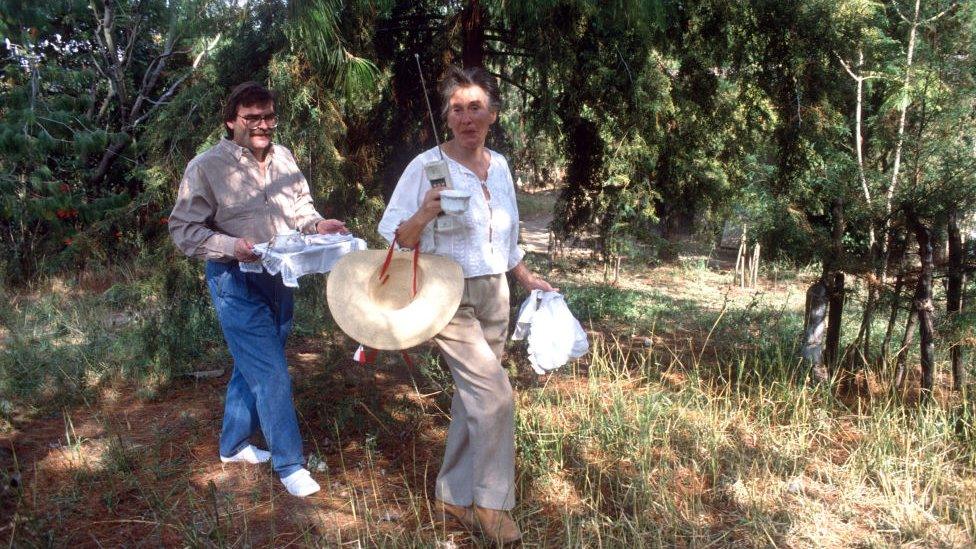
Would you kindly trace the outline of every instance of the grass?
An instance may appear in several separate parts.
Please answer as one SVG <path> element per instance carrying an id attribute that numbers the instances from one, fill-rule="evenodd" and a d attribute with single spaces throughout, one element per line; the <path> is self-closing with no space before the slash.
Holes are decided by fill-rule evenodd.
<path id="1" fill-rule="evenodd" d="M 545 217 L 550 216 L 553 212 L 553 206 L 554 198 L 559 192 L 552 190 L 529 192 L 518 192 L 516 197 L 520 216 L 522 219 Z"/>
<path id="2" fill-rule="evenodd" d="M 521 392 L 519 424 L 520 457 L 534 498 L 549 502 L 559 514 L 541 513 L 551 521 L 575 527 L 574 539 L 559 538 L 575 546 L 659 546 L 663 545 L 820 546 L 884 545 L 921 542 L 942 546 L 965 546 L 973 541 L 976 504 L 966 493 L 974 486 L 970 461 L 976 447 L 959 439 L 946 412 L 932 407 L 914 416 L 890 402 L 879 404 L 872 415 L 854 414 L 827 392 L 811 389 L 790 379 L 736 385 L 655 361 L 654 352 L 637 357 L 616 343 L 595 348 L 585 390 L 562 391 L 549 387 Z"/>
<path id="3" fill-rule="evenodd" d="M 601 272 L 566 259 L 548 274 L 564 288 L 571 307 L 591 332 L 591 354 L 543 379 L 529 373 L 522 347 L 512 346 L 506 364 L 517 390 L 517 518 L 525 533 L 525 546 L 580 547 L 730 546 L 767 547 L 971 546 L 976 538 L 976 432 L 973 402 L 957 396 L 923 408 L 908 407 L 886 390 L 860 392 L 809 385 L 796 357 L 806 277 L 765 279 L 757 291 L 727 287 L 732 274 L 711 271 L 701 262 L 653 269 L 627 266 L 618 286 L 604 285 Z M 302 284 L 290 356 L 301 428 L 323 492 L 305 500 L 287 497 L 268 468 L 215 464 L 224 379 L 193 380 L 182 373 L 226 365 L 227 359 L 193 264 L 178 264 L 154 277 L 116 273 L 102 285 L 51 281 L 31 292 L 7 296 L 0 352 L 0 480 L 0 542 L 7 536 L 14 545 L 310 546 L 447 547 L 484 545 L 476 536 L 432 520 L 432 492 L 446 433 L 452 384 L 432 348 L 415 349 L 412 369 L 393 353 L 383 354 L 373 368 L 354 365 L 348 358 L 355 346 L 335 330 L 324 304 L 321 280 Z M 858 326 L 845 324 L 845 338 Z"/>

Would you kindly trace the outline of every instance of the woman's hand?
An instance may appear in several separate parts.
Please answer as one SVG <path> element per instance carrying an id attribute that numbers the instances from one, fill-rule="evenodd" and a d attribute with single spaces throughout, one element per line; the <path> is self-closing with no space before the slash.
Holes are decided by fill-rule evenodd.
<path id="1" fill-rule="evenodd" d="M 428 223 L 439 215 L 442 211 L 440 193 L 447 187 L 433 187 L 428 190 L 423 199 L 418 213 L 422 213 Z"/>
<path id="2" fill-rule="evenodd" d="M 316 232 L 319 234 L 335 234 L 333 233 L 346 234 L 349 232 L 344 223 L 336 219 L 322 219 L 317 222 L 315 226 Z"/>
<path id="3" fill-rule="evenodd" d="M 537 289 L 541 290 L 544 292 L 558 292 L 560 289 L 554 287 L 547 281 L 533 274 L 532 274 L 528 280 L 520 280 L 520 283 L 526 291 L 532 292 L 530 291 Z"/>
<path id="4" fill-rule="evenodd" d="M 419 209 L 411 217 L 400 224 L 397 230 L 397 240 L 400 245 L 407 248 L 414 248 L 418 246 L 420 241 L 421 236 L 426 226 L 438 216 L 441 211 L 440 194 L 443 189 L 442 187 L 434 187 L 427 191 L 422 201 Z"/>
<path id="5" fill-rule="evenodd" d="M 511 271 L 513 275 L 519 283 L 525 290 L 530 292 L 533 290 L 538 289 L 544 292 L 549 292 L 551 291 L 558 292 L 559 288 L 553 287 L 550 283 L 534 274 L 526 267 L 524 263 L 520 262 Z"/>

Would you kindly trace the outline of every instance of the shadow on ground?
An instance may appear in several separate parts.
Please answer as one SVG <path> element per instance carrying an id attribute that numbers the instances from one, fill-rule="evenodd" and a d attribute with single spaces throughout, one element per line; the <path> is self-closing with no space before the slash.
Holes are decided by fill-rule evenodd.
<path id="1" fill-rule="evenodd" d="M 316 332 L 313 322 L 300 319 L 288 352 L 306 452 L 310 453 L 323 491 L 304 501 L 287 496 L 268 466 L 220 465 L 216 451 L 226 377 L 196 381 L 179 378 L 148 399 L 123 380 L 106 386 L 85 404 L 14 419 L 12 431 L 0 437 L 0 463 L 8 478 L 18 475 L 18 486 L 3 490 L 0 537 L 8 536 L 25 545 L 139 546 L 336 544 L 359 539 L 371 544 L 452 542 L 461 545 L 478 543 L 467 531 L 433 521 L 430 507 L 449 417 L 451 382 L 430 345 L 412 350 L 413 366 L 408 366 L 397 353 L 382 353 L 376 365 L 364 366 L 350 360 L 355 344 L 331 328 Z M 671 292 L 668 288 L 632 289 L 577 282 L 563 287 L 571 307 L 594 337 L 655 354 L 668 367 L 708 362 L 763 345 L 797 329 L 798 313 L 773 311 L 741 294 L 729 298 L 746 304 L 729 308 Z M 626 519 L 635 512 L 627 492 L 636 480 L 632 471 L 620 470 L 597 480 L 604 514 Z M 528 368 L 523 344 L 515 344 L 505 364 L 514 366 L 516 388 L 536 387 L 541 381 Z M 574 481 L 581 490 L 599 468 L 582 455 L 570 455 Z M 729 502 L 701 497 L 702 506 L 726 514 Z M 542 506 L 558 540 L 560 511 Z M 524 509 L 540 508 L 530 489 L 522 493 Z M 585 359 L 578 370 L 585 385 Z M 717 528 L 734 527 L 719 520 Z M 520 305 L 517 291 L 513 311 Z"/>

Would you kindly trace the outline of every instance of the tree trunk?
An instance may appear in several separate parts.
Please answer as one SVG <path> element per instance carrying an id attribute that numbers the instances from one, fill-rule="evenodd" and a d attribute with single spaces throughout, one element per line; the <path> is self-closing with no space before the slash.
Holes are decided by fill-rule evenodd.
<path id="1" fill-rule="evenodd" d="M 898 388 L 902 388 L 906 375 L 906 363 L 909 349 L 913 342 L 918 315 L 913 301 L 906 324 L 901 346 L 896 354 L 896 369 L 894 385 Z"/>
<path id="2" fill-rule="evenodd" d="M 829 286 L 829 301 L 828 320 L 826 340 L 825 360 L 830 368 L 834 368 L 839 356 L 839 346 L 841 331 L 841 325 L 845 296 L 845 275 L 841 272 L 834 272 L 831 278 Z"/>
<path id="3" fill-rule="evenodd" d="M 835 366 L 839 356 L 839 346 L 845 294 L 845 274 L 838 268 L 842 261 L 843 249 L 842 240 L 845 229 L 844 206 L 843 198 L 835 198 L 832 203 L 832 218 L 831 255 L 825 263 L 825 276 L 828 286 L 828 294 L 829 304 L 825 359 L 829 367 Z"/>
<path id="4" fill-rule="evenodd" d="M 826 326 L 828 301 L 827 294 L 827 286 L 826 281 L 822 278 L 810 286 L 806 293 L 805 320 L 803 340 L 804 344 L 801 353 L 802 358 L 809 364 L 811 378 L 818 383 L 829 381 L 829 373 L 824 363 L 824 337 Z"/>
<path id="5" fill-rule="evenodd" d="M 899 122 L 891 178 L 885 194 L 885 204 L 884 219 L 876 248 L 877 252 L 875 256 L 877 283 L 883 287 L 886 283 L 888 263 L 891 255 L 892 236 L 891 225 L 894 193 L 897 187 L 900 173 L 901 159 L 905 138 L 907 114 L 909 103 L 907 94 L 911 81 L 917 31 L 920 24 L 920 15 L 921 5 L 920 0 L 915 0 L 913 16 L 910 22 L 910 26 L 906 57 L 905 71 L 902 83 L 902 88 L 906 94 L 902 100 L 899 110 Z M 865 311 L 867 316 L 873 315 L 873 304 L 869 303 L 869 307 Z"/>
<path id="6" fill-rule="evenodd" d="M 908 218 L 918 243 L 921 263 L 921 271 L 917 284 L 914 299 L 916 312 L 918 317 L 920 345 L 920 360 L 922 371 L 921 392 L 921 400 L 930 399 L 933 386 L 934 364 L 934 333 L 932 291 L 933 261 L 932 238 L 932 230 L 922 222 L 914 212 L 909 212 Z"/>
<path id="7" fill-rule="evenodd" d="M 857 94 L 855 139 L 858 170 L 859 177 L 868 207 L 870 208 L 871 204 L 871 196 L 865 173 L 863 154 L 862 119 L 863 107 L 863 77 L 859 76 L 856 81 L 857 85 Z M 859 75 L 862 68 L 864 60 L 863 49 L 858 47 L 858 65 Z M 873 247 L 875 243 L 875 236 L 873 224 L 869 226 L 869 247 Z"/>
<path id="8" fill-rule="evenodd" d="M 462 49 L 462 61 L 464 68 L 473 67 L 484 67 L 485 43 L 485 29 L 486 13 L 478 0 L 470 0 L 460 13 L 461 25 L 463 34 Z"/>
<path id="9" fill-rule="evenodd" d="M 881 347 L 882 361 L 887 363 L 889 356 L 888 351 L 893 333 L 894 326 L 896 322 L 900 305 L 901 293 L 904 286 L 904 273 L 899 273 L 896 277 L 892 297 L 891 311 L 889 317 L 883 341 Z"/>
<path id="10" fill-rule="evenodd" d="M 947 226 L 947 233 L 949 249 L 948 258 L 947 303 L 947 315 L 950 321 L 954 320 L 962 310 L 962 289 L 964 285 L 963 248 L 962 238 L 958 223 L 959 212 L 954 208 L 949 212 Z M 964 375 L 962 349 L 961 345 L 958 341 L 954 341 L 950 349 L 950 356 L 953 379 L 953 390 L 961 391 L 965 380 Z"/>
<path id="11" fill-rule="evenodd" d="M 871 357 L 870 343 L 871 341 L 871 326 L 873 322 L 873 318 L 877 303 L 879 290 L 877 284 L 877 280 L 868 280 L 868 294 L 862 315 L 862 319 L 857 338 L 852 346 L 855 349 L 859 349 L 863 357 L 864 361 L 871 362 Z"/>
<path id="12" fill-rule="evenodd" d="M 131 142 L 131 138 L 128 134 L 123 138 L 119 138 L 111 145 L 107 148 L 94 172 L 90 177 L 88 182 L 90 186 L 97 188 L 101 185 L 109 170 L 120 155 Z"/>

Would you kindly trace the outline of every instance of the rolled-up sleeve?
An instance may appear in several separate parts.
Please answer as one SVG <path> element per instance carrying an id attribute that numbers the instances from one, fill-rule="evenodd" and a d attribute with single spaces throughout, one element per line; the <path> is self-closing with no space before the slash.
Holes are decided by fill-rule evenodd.
<path id="1" fill-rule="evenodd" d="M 392 243 L 397 229 L 401 223 L 414 215 L 419 209 L 425 194 L 431 187 L 423 172 L 423 163 L 419 155 L 409 164 L 400 177 L 378 226 L 378 232 L 388 242 Z M 433 229 L 432 224 L 428 224 L 423 231 L 420 242 L 420 250 L 426 252 L 434 251 Z"/>
<path id="2" fill-rule="evenodd" d="M 192 162 L 187 168 L 181 183 L 175 205 L 169 217 L 168 226 L 170 234 L 177 248 L 187 256 L 211 260 L 226 260 L 234 258 L 234 249 L 236 238 L 215 231 L 209 226 L 218 205 L 199 165 Z"/>

